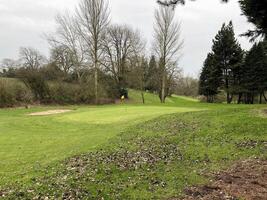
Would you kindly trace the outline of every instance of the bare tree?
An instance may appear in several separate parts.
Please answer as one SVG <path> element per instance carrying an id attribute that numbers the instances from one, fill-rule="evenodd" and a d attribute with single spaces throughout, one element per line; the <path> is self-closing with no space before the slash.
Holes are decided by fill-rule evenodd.
<path id="1" fill-rule="evenodd" d="M 105 37 L 104 49 L 105 57 L 103 65 L 104 65 L 107 72 L 112 74 L 117 85 L 118 89 L 125 88 L 126 86 L 126 77 L 127 67 L 132 59 L 138 57 L 143 52 L 144 46 L 144 41 L 143 43 L 138 31 L 133 31 L 130 27 L 126 26 L 112 25 L 114 26 L 109 27 Z"/>
<path id="2" fill-rule="evenodd" d="M 84 75 L 84 70 L 86 63 L 85 51 L 85 47 L 82 36 L 79 34 L 77 26 L 78 26 L 76 19 L 68 13 L 63 14 L 65 15 L 60 15 L 56 16 L 57 30 L 56 34 L 51 35 L 47 36 L 47 38 L 52 48 L 52 59 L 66 72 L 72 70 L 76 73 L 79 83 Z"/>
<path id="3" fill-rule="evenodd" d="M 159 62 L 159 66 L 161 78 L 160 94 L 159 95 L 162 103 L 165 103 L 165 99 L 168 95 L 167 91 L 167 83 L 169 78 L 175 74 L 177 68 L 178 60 L 180 56 L 180 51 L 182 47 L 183 43 L 180 38 L 180 24 L 174 20 L 175 11 L 169 7 L 161 7 L 156 10 L 155 14 L 154 37 L 154 51 L 158 58 Z"/>
<path id="4" fill-rule="evenodd" d="M 0 68 L 5 69 L 16 68 L 18 66 L 18 62 L 15 60 L 7 58 L 3 59 L 0 65 Z"/>
<path id="5" fill-rule="evenodd" d="M 38 50 L 35 49 L 30 47 L 26 48 L 25 47 L 21 47 L 20 50 L 20 61 L 21 61 L 23 66 L 29 69 L 37 69 L 41 67 L 46 62 L 46 58 L 42 55 L 41 54 Z"/>
<path id="6" fill-rule="evenodd" d="M 75 56 L 71 50 L 66 46 L 62 45 L 63 46 L 58 46 L 54 47 L 51 51 L 51 56 L 52 62 L 54 62 L 60 69 L 60 70 L 64 72 L 64 73 L 66 77 L 71 70 L 75 64 Z"/>
<path id="7" fill-rule="evenodd" d="M 109 23 L 109 16 L 110 14 L 108 0 L 82 0 L 79 5 L 76 11 L 78 26 L 77 26 L 79 33 L 82 37 L 84 41 L 86 46 L 86 50 L 87 54 L 93 63 L 94 69 L 95 99 L 95 103 L 98 104 L 98 73 L 100 61 L 102 54 L 101 50 L 103 46 L 103 38 L 107 27 Z"/>

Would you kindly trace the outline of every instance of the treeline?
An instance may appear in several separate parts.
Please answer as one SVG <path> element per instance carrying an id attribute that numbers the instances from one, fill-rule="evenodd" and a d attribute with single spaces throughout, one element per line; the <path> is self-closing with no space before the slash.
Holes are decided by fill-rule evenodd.
<path id="1" fill-rule="evenodd" d="M 242 50 L 240 45 L 236 39 L 232 22 L 231 21 L 228 25 L 224 24 L 213 41 L 212 52 L 207 55 L 200 77 L 199 92 L 200 95 L 204 95 L 209 103 L 215 102 L 218 95 L 222 93 L 225 94 L 227 103 L 237 102 L 238 103 L 252 104 L 256 102 L 260 103 L 267 102 L 267 99 L 265 93 L 267 90 L 267 45 L 266 40 L 255 43 L 249 51 Z"/>
<path id="2" fill-rule="evenodd" d="M 180 80 L 181 72 L 178 66 L 178 60 L 182 45 L 182 41 L 180 37 L 180 25 L 174 18 L 175 11 L 167 7 L 159 7 L 155 12 L 155 25 L 153 47 L 152 55 L 147 55 L 146 52 L 145 42 L 138 31 L 126 25 L 113 24 L 110 20 L 110 12 L 107 0 L 81 0 L 74 14 L 67 13 L 56 17 L 57 27 L 57 32 L 47 35 L 47 39 L 50 45 L 50 55 L 47 59 L 37 49 L 21 47 L 19 54 L 19 58 L 17 61 L 10 59 L 4 59 L 2 63 L 3 70 L 0 76 L 20 79 L 29 88 L 32 93 L 34 101 L 45 103 L 92 103 L 99 104 L 108 102 L 112 102 L 123 95 L 128 98 L 127 88 L 130 88 L 157 93 L 162 103 L 164 103 L 166 97 L 174 92 L 178 80 Z M 3 99 L 4 93 L 7 89 L 1 91 L 1 99 Z"/>

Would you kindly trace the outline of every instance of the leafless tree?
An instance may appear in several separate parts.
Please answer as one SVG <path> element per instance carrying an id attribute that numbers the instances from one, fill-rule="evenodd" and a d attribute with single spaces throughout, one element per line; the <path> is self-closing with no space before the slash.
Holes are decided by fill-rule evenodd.
<path id="1" fill-rule="evenodd" d="M 75 56 L 71 50 L 66 46 L 62 45 L 63 46 L 58 46 L 54 47 L 51 51 L 51 58 L 52 62 L 54 62 L 64 73 L 66 75 L 70 72 L 74 65 Z"/>
<path id="2" fill-rule="evenodd" d="M 125 25 L 123 26 L 117 25 L 113 25 L 108 28 L 105 38 L 104 49 L 104 54 L 105 58 L 103 64 L 108 73 L 111 73 L 119 89 L 120 88 L 125 88 L 126 80 L 127 64 L 128 66 L 132 59 L 138 57 L 143 51 L 144 47 L 144 43 L 141 38 L 139 32 L 133 30 L 129 27 Z"/>
<path id="3" fill-rule="evenodd" d="M 174 18 L 175 14 L 175 10 L 169 7 L 161 7 L 156 10 L 155 14 L 154 37 L 154 46 L 153 44 L 154 51 L 158 58 L 161 78 L 161 86 L 159 95 L 162 103 L 165 103 L 165 98 L 168 96 L 167 89 L 168 76 L 173 76 L 177 70 L 178 60 L 180 56 L 180 52 L 183 44 L 183 42 L 180 37 L 180 24 Z"/>
<path id="4" fill-rule="evenodd" d="M 35 49 L 30 47 L 26 48 L 27 47 L 21 47 L 20 50 L 19 55 L 20 53 L 20 60 L 23 66 L 29 69 L 37 69 L 41 67 L 46 62 L 46 58 L 42 55 L 41 54 L 38 50 Z"/>
<path id="5" fill-rule="evenodd" d="M 103 46 L 103 38 L 107 27 L 109 23 L 109 18 L 110 14 L 108 0 L 81 0 L 81 1 L 76 11 L 77 19 L 78 26 L 77 26 L 79 33 L 82 37 L 84 41 L 86 46 L 86 50 L 87 54 L 93 62 L 94 69 L 95 99 L 95 103 L 98 104 L 98 72 L 101 58 L 102 54 L 101 50 Z"/>
<path id="6" fill-rule="evenodd" d="M 75 72 L 78 78 L 79 83 L 84 75 L 84 69 L 86 64 L 85 47 L 82 36 L 79 34 L 77 26 L 78 26 L 76 18 L 67 13 L 63 14 L 65 15 L 60 15 L 56 16 L 57 30 L 56 34 L 51 35 L 47 36 L 47 38 L 52 48 L 52 59 L 66 72 L 71 70 Z"/>
<path id="7" fill-rule="evenodd" d="M 0 64 L 0 68 L 5 69 L 16 68 L 18 66 L 18 62 L 15 60 L 7 58 L 5 58 L 5 60 L 4 58 Z"/>
<path id="8" fill-rule="evenodd" d="M 178 79 L 176 80 L 175 93 L 176 94 L 178 95 L 189 96 L 195 97 L 198 96 L 199 88 L 199 83 L 198 79 L 188 76 L 182 76 Z"/>

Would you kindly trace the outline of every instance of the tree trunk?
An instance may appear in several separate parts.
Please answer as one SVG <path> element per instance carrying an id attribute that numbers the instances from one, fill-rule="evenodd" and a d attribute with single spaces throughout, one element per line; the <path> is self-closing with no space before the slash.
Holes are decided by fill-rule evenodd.
<path id="1" fill-rule="evenodd" d="M 80 72 L 77 72 L 77 76 L 78 82 L 81 86 L 82 81 Z"/>
<path id="2" fill-rule="evenodd" d="M 264 92 L 263 91 L 263 96 L 266 102 L 267 102 L 267 99 Z"/>
<path id="3" fill-rule="evenodd" d="M 228 104 L 232 103 L 230 101 L 230 94 L 231 93 L 227 92 L 227 104 Z"/>
<path id="4" fill-rule="evenodd" d="M 145 99 L 144 94 L 145 93 L 141 92 L 142 99 L 142 103 L 145 104 Z"/>
<path id="5" fill-rule="evenodd" d="M 95 83 L 95 104 L 98 104 L 99 103 L 98 98 L 98 71 L 97 62 L 95 62 L 95 72 L 94 76 L 96 77 L 94 77 L 95 81 L 94 79 Z"/>
<path id="6" fill-rule="evenodd" d="M 227 93 L 227 104 L 230 104 L 230 100 L 229 85 L 229 81 L 227 75 L 228 77 L 228 73 L 227 70 L 224 70 L 225 78 L 225 86 Z"/>
<path id="7" fill-rule="evenodd" d="M 260 96 L 260 98 L 259 103 L 262 104 L 262 97 L 263 93 L 261 91 Z"/>
<path id="8" fill-rule="evenodd" d="M 166 80 L 165 75 L 165 71 L 163 74 L 162 80 L 162 84 L 161 99 L 161 103 L 165 103 L 165 92 L 166 82 L 165 78 Z"/>
<path id="9" fill-rule="evenodd" d="M 239 93 L 238 102 L 238 104 L 240 104 L 242 99 L 243 94 L 241 93 Z"/>
<path id="10" fill-rule="evenodd" d="M 254 94 L 252 94 L 251 99 L 251 104 L 254 104 Z"/>

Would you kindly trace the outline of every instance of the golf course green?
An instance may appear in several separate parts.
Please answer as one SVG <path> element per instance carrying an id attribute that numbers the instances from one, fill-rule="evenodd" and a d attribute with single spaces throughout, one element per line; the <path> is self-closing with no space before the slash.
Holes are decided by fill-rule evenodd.
<path id="1" fill-rule="evenodd" d="M 266 150 L 262 142 L 252 148 L 239 148 L 238 144 L 248 140 L 267 141 L 267 118 L 263 110 L 267 107 L 257 105 L 253 106 L 240 105 L 208 104 L 201 103 L 193 99 L 177 96 L 168 99 L 166 105 L 158 104 L 158 97 L 152 94 L 146 94 L 147 102 L 144 106 L 140 101 L 139 92 L 131 91 L 133 97 L 130 101 L 116 105 L 96 106 L 58 106 L 9 109 L 0 109 L 0 191 L 10 187 L 25 191 L 32 190 L 51 198 L 59 198 L 65 190 L 79 188 L 81 197 L 90 191 L 89 199 L 98 199 L 102 197 L 106 199 L 148 199 L 179 196 L 185 187 L 189 185 L 205 183 L 206 179 L 199 171 L 212 171 L 226 167 L 235 161 L 255 156 L 262 157 L 267 157 Z M 34 116 L 28 115 L 37 112 L 67 108 L 69 112 L 51 115 Z M 82 176 L 79 172 L 78 180 L 76 172 L 68 171 L 70 165 L 77 168 L 84 164 Z M 23 198 L 33 198 L 36 192 L 25 192 Z M 143 156 L 142 161 L 136 161 L 134 155 L 146 155 L 149 151 L 150 156 Z M 161 180 L 159 184 L 151 184 L 151 179 Z M 52 189 L 48 186 L 52 183 L 56 184 Z M 17 196 L 16 189 L 11 199 Z M 121 166 L 122 161 L 127 164 Z M 77 162 L 82 164 L 76 166 Z M 93 173 L 92 169 L 98 171 Z M 55 183 L 59 180 L 60 184 Z"/>

